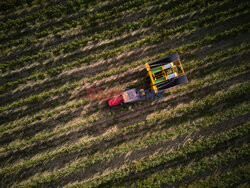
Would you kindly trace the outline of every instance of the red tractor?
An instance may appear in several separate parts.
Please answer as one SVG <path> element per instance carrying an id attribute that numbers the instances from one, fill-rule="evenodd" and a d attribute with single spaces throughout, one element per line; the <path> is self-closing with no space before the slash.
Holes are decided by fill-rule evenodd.
<path id="1" fill-rule="evenodd" d="M 128 89 L 121 94 L 120 96 L 113 98 L 108 101 L 108 105 L 111 107 L 121 105 L 135 102 L 139 100 L 144 100 L 145 93 L 143 89 L 142 89 L 139 91 L 137 91 L 134 87 L 133 89 L 129 89 L 128 91 Z"/>

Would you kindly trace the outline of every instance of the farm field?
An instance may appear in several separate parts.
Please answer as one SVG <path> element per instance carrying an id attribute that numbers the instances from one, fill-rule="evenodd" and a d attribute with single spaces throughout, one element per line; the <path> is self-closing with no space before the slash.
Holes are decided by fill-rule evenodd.
<path id="1" fill-rule="evenodd" d="M 250 171 L 250 150 L 249 145 L 250 131 L 250 34 L 250 2 L 241 0 L 193 0 L 189 1 L 173 0 L 111 0 L 107 1 L 97 0 L 52 0 L 48 1 L 38 0 L 7 0 L 0 2 L 0 149 L 0 187 L 188 187 L 249 187 Z M 103 96 L 111 92 L 123 91 L 127 88 L 144 88 L 146 79 L 145 63 L 178 52 L 189 83 L 165 91 L 161 100 L 147 100 L 114 109 L 109 109 Z M 90 90 L 93 95 L 89 97 Z"/>

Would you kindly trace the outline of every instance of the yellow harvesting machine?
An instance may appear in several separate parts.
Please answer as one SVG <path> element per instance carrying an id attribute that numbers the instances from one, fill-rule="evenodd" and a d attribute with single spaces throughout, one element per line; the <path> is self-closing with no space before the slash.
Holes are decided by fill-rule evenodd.
<path id="1" fill-rule="evenodd" d="M 188 81 L 186 76 L 178 53 L 177 52 L 169 56 L 167 56 L 145 64 L 150 80 L 150 87 L 152 91 L 153 89 L 155 93 L 162 92 L 165 90 L 178 85 L 187 83 Z"/>

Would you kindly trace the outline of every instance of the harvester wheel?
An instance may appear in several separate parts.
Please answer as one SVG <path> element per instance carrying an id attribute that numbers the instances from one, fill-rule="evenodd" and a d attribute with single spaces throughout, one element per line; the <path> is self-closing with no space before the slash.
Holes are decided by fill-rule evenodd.
<path id="1" fill-rule="evenodd" d="M 170 55 L 159 59 L 154 61 L 150 62 L 149 63 L 150 68 L 153 69 L 167 64 L 171 62 L 176 61 L 180 59 L 179 54 L 176 52 Z"/>
<path id="2" fill-rule="evenodd" d="M 188 79 L 187 79 L 186 75 L 184 75 L 176 79 L 176 85 L 180 85 L 183 84 L 188 83 Z"/>
<path id="3" fill-rule="evenodd" d="M 170 62 L 176 61 L 180 59 L 179 54 L 176 52 L 170 55 L 168 61 L 169 59 L 169 63 Z"/>

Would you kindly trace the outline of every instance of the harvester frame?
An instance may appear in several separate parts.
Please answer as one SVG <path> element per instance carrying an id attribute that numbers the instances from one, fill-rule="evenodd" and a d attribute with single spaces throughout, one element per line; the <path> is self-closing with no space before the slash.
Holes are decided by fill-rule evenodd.
<path id="1" fill-rule="evenodd" d="M 145 64 L 146 68 L 148 72 L 148 76 L 150 77 L 150 87 L 152 91 L 153 89 L 155 93 L 162 92 L 165 90 L 175 86 L 187 83 L 188 81 L 183 68 L 178 52 L 175 53 L 169 56 L 167 56 Z"/>

